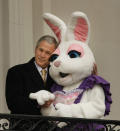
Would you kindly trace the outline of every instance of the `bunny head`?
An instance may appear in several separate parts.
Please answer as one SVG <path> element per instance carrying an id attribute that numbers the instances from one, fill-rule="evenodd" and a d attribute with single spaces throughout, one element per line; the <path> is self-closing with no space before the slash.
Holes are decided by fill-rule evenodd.
<path id="1" fill-rule="evenodd" d="M 73 84 L 78 82 L 82 80 L 86 77 L 90 75 L 91 75 L 94 70 L 95 60 L 93 54 L 88 45 L 90 28 L 89 21 L 87 17 L 84 13 L 80 12 L 74 12 L 72 15 L 69 23 L 68 26 L 60 19 L 57 17 L 51 14 L 47 13 L 44 14 L 43 17 L 45 21 L 53 31 L 58 39 L 59 43 L 60 43 L 58 47 L 52 55 L 50 59 L 50 73 L 51 77 L 55 80 L 57 84 L 64 86 L 72 85 Z"/>

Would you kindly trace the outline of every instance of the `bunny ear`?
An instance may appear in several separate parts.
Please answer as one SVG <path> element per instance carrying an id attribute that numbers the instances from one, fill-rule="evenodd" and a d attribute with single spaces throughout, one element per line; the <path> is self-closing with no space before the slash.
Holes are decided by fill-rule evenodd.
<path id="1" fill-rule="evenodd" d="M 74 12 L 72 15 L 71 19 L 68 25 L 68 27 L 67 34 L 66 34 L 68 39 L 71 40 L 71 39 L 74 40 L 72 39 L 78 40 L 84 42 L 88 43 L 86 42 L 88 42 L 89 34 L 90 27 L 88 18 L 87 17 L 84 13 L 80 12 Z"/>
<path id="2" fill-rule="evenodd" d="M 65 39 L 66 27 L 65 23 L 60 19 L 54 15 L 53 15 L 49 13 L 45 13 L 43 16 L 43 17 L 45 21 L 53 31 L 58 39 L 59 42 L 63 41 Z"/>

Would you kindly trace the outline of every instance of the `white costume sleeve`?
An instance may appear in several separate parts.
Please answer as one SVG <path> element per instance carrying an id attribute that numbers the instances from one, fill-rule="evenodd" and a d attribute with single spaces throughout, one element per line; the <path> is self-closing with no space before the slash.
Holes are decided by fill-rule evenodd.
<path id="1" fill-rule="evenodd" d="M 93 87 L 93 89 L 89 89 L 86 91 L 85 91 L 83 95 L 80 103 L 78 104 L 72 104 L 70 107 L 72 117 L 87 118 L 99 118 L 103 116 L 104 116 L 105 110 L 105 97 L 104 93 L 103 88 L 102 89 L 99 85 L 95 85 L 97 86 Z"/>

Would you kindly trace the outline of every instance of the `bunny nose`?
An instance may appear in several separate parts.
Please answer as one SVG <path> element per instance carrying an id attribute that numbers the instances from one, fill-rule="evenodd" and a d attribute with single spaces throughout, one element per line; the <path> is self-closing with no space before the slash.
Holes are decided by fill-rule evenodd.
<path id="1" fill-rule="evenodd" d="M 54 61 L 54 66 L 59 67 L 61 62 L 62 61 L 56 61 L 55 63 Z"/>

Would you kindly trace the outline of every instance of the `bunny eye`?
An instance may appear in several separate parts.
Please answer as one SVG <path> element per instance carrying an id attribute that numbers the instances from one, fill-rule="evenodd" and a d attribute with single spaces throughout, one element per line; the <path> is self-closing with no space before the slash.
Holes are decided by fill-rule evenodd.
<path id="1" fill-rule="evenodd" d="M 70 58 L 75 58 L 80 57 L 81 53 L 77 51 L 73 50 L 68 53 L 68 54 Z"/>
<path id="2" fill-rule="evenodd" d="M 58 55 L 56 54 L 55 54 L 51 55 L 51 57 L 49 59 L 50 62 L 53 62 L 56 58 L 57 60 Z"/>

